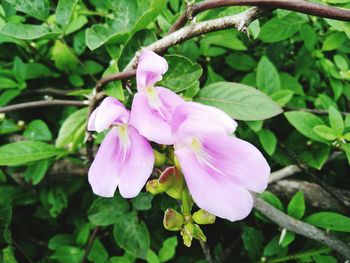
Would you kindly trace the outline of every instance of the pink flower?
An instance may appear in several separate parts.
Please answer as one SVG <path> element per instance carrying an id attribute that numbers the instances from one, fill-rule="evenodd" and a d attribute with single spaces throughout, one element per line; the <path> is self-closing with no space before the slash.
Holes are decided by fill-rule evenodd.
<path id="1" fill-rule="evenodd" d="M 190 192 L 196 204 L 201 208 L 219 217 L 234 221 L 245 218 L 250 212 L 253 206 L 253 199 L 249 191 L 262 192 L 267 186 L 270 168 L 267 162 L 259 150 L 249 143 L 235 137 L 231 136 L 237 126 L 236 122 L 223 112 L 215 108 L 191 102 L 179 105 L 174 111 L 172 122 L 172 130 L 174 137 L 174 141 L 175 153 L 180 165 Z"/>
<path id="2" fill-rule="evenodd" d="M 104 139 L 89 170 L 89 182 L 95 194 L 104 197 L 113 197 L 118 186 L 121 195 L 125 198 L 131 198 L 137 196 L 145 184 L 152 171 L 154 163 L 154 157 L 152 148 L 149 143 L 133 126 L 128 123 L 129 121 L 130 112 L 117 99 L 110 97 L 106 97 L 99 107 L 91 114 L 88 124 L 88 130 L 100 132 L 112 127 Z"/>
<path id="3" fill-rule="evenodd" d="M 170 126 L 171 119 L 174 108 L 185 101 L 175 93 L 163 87 L 154 87 L 155 83 L 161 80 L 163 74 L 168 70 L 168 65 L 165 59 L 151 51 L 147 50 L 143 50 L 140 57 L 136 75 L 138 92 L 135 94 L 132 105 L 130 122 L 141 134 L 149 140 L 161 144 L 173 145 L 173 141 Z"/>

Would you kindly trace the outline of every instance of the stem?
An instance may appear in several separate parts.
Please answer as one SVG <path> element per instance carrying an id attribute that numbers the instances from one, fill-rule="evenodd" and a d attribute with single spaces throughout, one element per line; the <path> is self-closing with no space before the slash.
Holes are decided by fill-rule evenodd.
<path id="1" fill-rule="evenodd" d="M 321 249 L 309 251 L 292 255 L 282 257 L 269 260 L 267 260 L 267 263 L 271 263 L 286 262 L 290 260 L 298 259 L 303 257 L 307 257 L 321 254 L 322 253 L 327 253 L 331 251 L 331 249 L 327 247 L 325 248 L 321 248 Z"/>
<path id="2" fill-rule="evenodd" d="M 182 212 L 185 218 L 191 218 L 191 217 L 192 199 L 189 193 L 189 191 L 187 187 L 187 185 L 185 185 L 183 190 L 182 193 L 181 197 L 182 205 Z"/>
<path id="3" fill-rule="evenodd" d="M 99 229 L 98 225 L 94 230 L 91 236 L 90 237 L 90 238 L 86 247 L 85 250 L 83 257 L 81 261 L 81 263 L 85 263 L 89 253 L 96 238 L 97 234 L 99 230 Z"/>

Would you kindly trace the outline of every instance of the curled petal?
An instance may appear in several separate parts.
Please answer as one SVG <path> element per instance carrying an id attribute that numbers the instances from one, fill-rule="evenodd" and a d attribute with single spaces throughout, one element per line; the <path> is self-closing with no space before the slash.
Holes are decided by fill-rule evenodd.
<path id="1" fill-rule="evenodd" d="M 214 107 L 208 106 L 193 102 L 189 102 L 187 103 L 181 104 L 176 107 L 173 114 L 171 130 L 174 135 L 174 137 L 181 140 L 185 138 L 190 135 L 201 135 L 199 134 L 208 135 L 224 135 L 231 134 L 236 130 L 237 124 L 233 119 L 224 112 Z"/>
<path id="2" fill-rule="evenodd" d="M 112 128 L 106 136 L 103 141 L 89 170 L 88 176 L 89 182 L 92 188 L 93 192 L 97 195 L 105 197 L 113 197 L 114 193 L 117 188 L 119 179 L 118 172 L 120 169 L 120 163 L 118 162 L 120 150 L 120 143 L 118 135 L 117 128 Z"/>
<path id="3" fill-rule="evenodd" d="M 201 164 L 194 153 L 188 147 L 176 148 L 175 153 L 178 159 L 188 187 L 193 198 L 196 204 L 201 208 L 216 216 L 233 221 L 241 220 L 249 214 L 253 206 L 253 198 L 249 192 L 238 184 L 226 177 L 215 174 L 210 174 L 206 168 L 206 167 Z"/>
<path id="4" fill-rule="evenodd" d="M 153 150 L 148 141 L 144 137 L 140 135 L 136 129 L 131 126 L 128 127 L 128 132 L 130 143 L 130 145 L 128 149 L 127 158 L 125 161 L 120 175 L 119 190 L 121 194 L 124 198 L 132 198 L 138 195 L 141 190 L 146 183 L 152 172 L 154 163 L 154 157 Z"/>
<path id="5" fill-rule="evenodd" d="M 156 103 L 150 104 L 150 100 L 142 93 L 137 93 L 134 97 L 131 112 L 130 120 L 130 124 L 134 126 L 141 134 L 149 140 L 161 144 L 166 144 L 168 145 L 173 144 L 173 138 L 171 132 L 170 126 L 170 122 L 172 117 L 173 109 L 179 104 L 183 103 L 185 101 L 173 92 L 164 88 L 157 87 L 155 91 L 156 91 Z"/>
<path id="6" fill-rule="evenodd" d="M 136 78 L 138 91 L 143 91 L 145 87 L 150 87 L 154 86 L 154 84 L 162 79 L 162 75 L 168 70 L 168 65 L 165 59 L 152 51 L 144 49 L 141 54 L 137 68 Z"/>
<path id="7" fill-rule="evenodd" d="M 209 173 L 219 176 L 225 176 L 230 179 L 238 185 L 254 192 L 262 192 L 266 189 L 270 172 L 270 167 L 265 158 L 257 148 L 248 142 L 231 136 L 221 136 L 219 137 L 208 136 L 204 137 L 201 137 L 203 150 L 203 157 Z"/>
<path id="8" fill-rule="evenodd" d="M 88 130 L 96 130 L 97 132 L 101 132 L 109 128 L 112 124 L 117 123 L 127 123 L 129 118 L 129 112 L 122 103 L 121 103 L 116 99 L 112 97 L 106 97 L 102 102 L 99 107 L 95 109 L 95 110 L 91 115 L 89 119 Z"/>

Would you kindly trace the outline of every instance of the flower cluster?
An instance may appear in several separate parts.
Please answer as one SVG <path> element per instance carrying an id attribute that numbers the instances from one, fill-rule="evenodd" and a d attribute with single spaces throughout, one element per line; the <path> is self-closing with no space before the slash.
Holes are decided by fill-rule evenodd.
<path id="1" fill-rule="evenodd" d="M 95 194 L 105 197 L 112 197 L 117 189 L 124 198 L 131 198 L 137 196 L 146 183 L 152 172 L 155 160 L 154 153 L 149 141 L 164 145 L 173 145 L 177 166 L 184 178 L 191 197 L 198 207 L 216 216 L 233 221 L 242 219 L 249 214 L 253 206 L 253 199 L 250 191 L 261 193 L 266 188 L 270 171 L 269 165 L 259 150 L 250 143 L 232 136 L 238 124 L 224 112 L 216 108 L 193 102 L 187 102 L 178 95 L 163 87 L 155 86 L 168 69 L 168 64 L 164 58 L 148 50 L 143 50 L 138 64 L 136 78 L 138 92 L 134 95 L 131 111 L 127 110 L 122 103 L 111 97 L 106 98 L 90 117 L 87 130 L 100 132 L 110 129 L 102 143 L 92 164 L 89 171 L 89 181 Z M 163 173 L 169 174 L 169 169 Z M 152 184 L 147 186 L 152 189 Z"/>

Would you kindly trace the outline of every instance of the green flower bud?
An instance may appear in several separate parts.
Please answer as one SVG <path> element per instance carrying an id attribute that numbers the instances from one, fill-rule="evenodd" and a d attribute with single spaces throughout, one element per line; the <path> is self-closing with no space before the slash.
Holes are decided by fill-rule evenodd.
<path id="1" fill-rule="evenodd" d="M 202 225 L 208 224 L 212 224 L 216 222 L 215 221 L 216 217 L 213 215 L 202 209 L 200 209 L 200 210 L 194 213 L 192 217 L 195 223 Z"/>
<path id="2" fill-rule="evenodd" d="M 170 208 L 168 208 L 165 212 L 163 220 L 163 224 L 165 229 L 172 231 L 179 231 L 184 223 L 184 216 L 175 210 Z"/>
<path id="3" fill-rule="evenodd" d="M 154 149 L 155 163 L 155 167 L 160 167 L 165 164 L 166 160 L 166 156 L 163 154 L 155 150 Z"/>
<path id="4" fill-rule="evenodd" d="M 194 226 L 192 223 L 188 223 L 186 224 L 185 224 L 180 232 L 183 238 L 183 242 L 185 246 L 190 247 L 192 243 L 193 238 Z"/>
<path id="5" fill-rule="evenodd" d="M 154 195 L 164 192 L 160 187 L 157 179 L 153 179 L 153 180 L 148 181 L 146 185 L 146 191 L 149 192 Z"/>
<path id="6" fill-rule="evenodd" d="M 200 227 L 196 224 L 194 224 L 193 233 L 193 237 L 200 241 L 205 242 L 206 242 L 207 239 Z"/>

